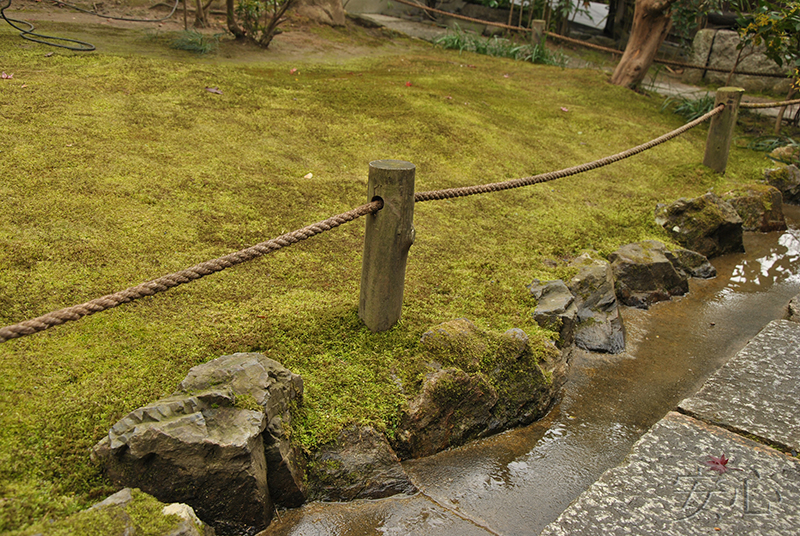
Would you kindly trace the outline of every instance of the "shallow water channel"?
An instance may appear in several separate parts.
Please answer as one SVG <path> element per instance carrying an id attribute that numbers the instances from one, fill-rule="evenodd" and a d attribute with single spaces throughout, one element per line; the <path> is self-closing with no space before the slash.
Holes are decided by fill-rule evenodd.
<path id="1" fill-rule="evenodd" d="M 745 233 L 745 253 L 712 259 L 719 275 L 710 281 L 692 280 L 688 296 L 658 304 L 647 311 L 626 308 L 622 313 L 627 331 L 627 351 L 616 356 L 579 352 L 572 360 L 570 374 L 561 399 L 544 419 L 528 426 L 423 459 L 403 463 L 406 470 L 422 492 L 414 496 L 348 503 L 313 503 L 276 517 L 265 535 L 343 535 L 402 534 L 452 536 L 488 535 L 537 535 L 606 470 L 621 462 L 635 441 L 651 426 L 687 396 L 694 393 L 712 372 L 738 351 L 770 321 L 784 316 L 788 301 L 800 291 L 800 206 L 784 209 L 791 230 L 783 233 Z"/>

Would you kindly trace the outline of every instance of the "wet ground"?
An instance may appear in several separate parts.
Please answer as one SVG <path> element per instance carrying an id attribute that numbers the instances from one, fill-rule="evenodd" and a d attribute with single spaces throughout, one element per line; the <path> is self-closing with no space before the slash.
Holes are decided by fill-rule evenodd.
<path id="1" fill-rule="evenodd" d="M 800 207 L 785 207 L 791 229 L 785 233 L 745 234 L 746 253 L 712 259 L 719 276 L 709 281 L 692 280 L 689 295 L 653 306 L 649 311 L 626 309 L 623 314 L 627 329 L 627 352 L 618 356 L 578 353 L 573 359 L 570 376 L 562 398 L 545 419 L 526 427 L 427 458 L 404 463 L 405 468 L 422 492 L 416 496 L 341 504 L 313 504 L 281 514 L 264 535 L 351 535 L 398 534 L 467 536 L 472 534 L 537 535 L 606 470 L 620 463 L 643 433 L 684 398 L 696 392 L 706 378 L 744 346 L 770 321 L 784 316 L 787 302 L 800 291 Z"/>

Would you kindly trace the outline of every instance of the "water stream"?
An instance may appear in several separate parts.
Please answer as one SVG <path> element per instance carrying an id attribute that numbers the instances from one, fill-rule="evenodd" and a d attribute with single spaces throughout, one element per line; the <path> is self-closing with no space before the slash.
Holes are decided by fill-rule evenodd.
<path id="1" fill-rule="evenodd" d="M 405 462 L 403 466 L 422 492 L 416 496 L 340 504 L 310 504 L 275 518 L 266 535 L 417 535 L 462 536 L 495 534 L 510 535 L 537 535 L 606 470 L 620 463 L 638 438 L 685 397 L 693 394 L 708 377 L 772 320 L 784 317 L 788 301 L 800 291 L 800 207 L 784 206 L 790 231 L 763 234 L 745 233 L 746 252 L 712 259 L 719 275 L 711 280 L 691 280 L 689 295 L 656 305 L 647 311 L 624 309 L 623 316 L 627 331 L 627 352 L 616 356 L 578 352 L 573 359 L 562 398 L 544 419 L 531 425 L 423 459 Z"/>

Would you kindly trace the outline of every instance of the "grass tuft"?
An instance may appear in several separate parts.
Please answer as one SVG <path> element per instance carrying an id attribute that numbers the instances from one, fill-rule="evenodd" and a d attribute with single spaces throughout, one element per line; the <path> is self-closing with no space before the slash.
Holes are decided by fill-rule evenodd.
<path id="1" fill-rule="evenodd" d="M 445 49 L 454 49 L 460 52 L 469 52 L 496 57 L 505 58 L 537 64 L 564 67 L 567 59 L 561 53 L 549 51 L 544 45 L 534 44 L 520 44 L 507 39 L 496 36 L 486 38 L 464 31 L 456 24 L 454 29 L 450 30 L 444 35 L 436 39 L 435 44 Z"/>
<path id="2" fill-rule="evenodd" d="M 704 96 L 696 98 L 677 96 L 668 97 L 663 103 L 661 109 L 663 111 L 671 108 L 672 112 L 681 117 L 687 122 L 690 122 L 709 112 L 713 109 L 715 101 L 715 96 L 707 92 Z"/>
<path id="3" fill-rule="evenodd" d="M 211 36 L 205 35 L 195 30 L 184 30 L 171 42 L 171 48 L 193 52 L 202 55 L 214 52 L 218 49 L 219 39 L 223 34 L 218 34 Z"/>

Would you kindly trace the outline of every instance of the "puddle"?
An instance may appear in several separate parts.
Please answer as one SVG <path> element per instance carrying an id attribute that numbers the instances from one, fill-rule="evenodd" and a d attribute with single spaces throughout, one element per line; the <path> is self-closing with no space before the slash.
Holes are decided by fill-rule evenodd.
<path id="1" fill-rule="evenodd" d="M 700 387 L 706 378 L 738 351 L 770 321 L 784 316 L 787 302 L 800 291 L 800 207 L 784 207 L 791 229 L 785 233 L 745 234 L 746 253 L 712 259 L 719 276 L 707 281 L 691 280 L 689 295 L 653 306 L 649 311 L 626 309 L 622 312 L 628 335 L 626 352 L 615 356 L 577 352 L 562 399 L 544 419 L 532 425 L 419 460 L 404 462 L 404 468 L 423 492 L 416 496 L 342 504 L 312 504 L 283 514 L 282 520 L 275 519 L 265 535 L 322 535 L 427 534 L 462 536 L 477 534 L 537 534 L 606 470 L 620 463 L 636 440 L 652 425 Z"/>

